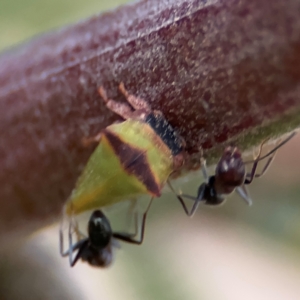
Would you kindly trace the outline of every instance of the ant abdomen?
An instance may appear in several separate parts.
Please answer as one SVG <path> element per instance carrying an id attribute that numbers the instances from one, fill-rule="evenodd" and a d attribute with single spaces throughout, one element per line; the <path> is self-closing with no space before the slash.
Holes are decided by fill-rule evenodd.
<path id="1" fill-rule="evenodd" d="M 245 164 L 243 162 L 241 153 L 237 147 L 232 147 L 230 146 L 225 148 L 223 154 L 216 167 L 215 174 L 214 187 L 218 194 L 222 194 L 229 195 L 234 191 L 237 186 L 241 186 L 244 182 L 246 174 Z"/>

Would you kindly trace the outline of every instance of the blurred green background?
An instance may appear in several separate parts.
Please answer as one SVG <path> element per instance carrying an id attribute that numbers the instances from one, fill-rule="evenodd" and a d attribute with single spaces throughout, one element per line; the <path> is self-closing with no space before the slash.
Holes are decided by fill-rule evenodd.
<path id="1" fill-rule="evenodd" d="M 52 227 L 41 231 L 22 244 L 17 243 L 11 246 L 9 253 L 1 251 L 0 270 L 0 299 L 123 299 L 185 299 L 242 300 L 253 299 L 300 299 L 300 200 L 300 170 L 299 166 L 300 136 L 297 136 L 280 150 L 267 175 L 251 184 L 250 192 L 255 204 L 249 209 L 235 194 L 222 206 L 214 209 L 201 206 L 193 219 L 186 218 L 178 202 L 167 189 L 162 198 L 155 201 L 149 215 L 146 232 L 146 240 L 142 246 L 122 245 L 122 249 L 116 251 L 116 260 L 113 266 L 106 270 L 94 269 L 85 264 L 79 263 L 72 269 L 68 266 L 68 260 L 60 257 L 58 253 L 58 227 Z M 76 0 L 0 0 L 0 49 L 8 48 L 42 32 L 63 26 L 116 6 L 126 1 Z M 202 180 L 199 171 L 174 182 L 174 187 L 195 194 L 198 185 Z M 113 226 L 118 225 L 113 217 Z M 83 219 L 83 225 L 88 220 Z"/>
<path id="2" fill-rule="evenodd" d="M 67 25 L 96 14 L 104 10 L 111 9 L 129 1 L 115 0 L 106 1 L 102 0 L 38 0 L 0 0 L 0 49 L 2 49 L 20 42 L 37 34 Z"/>

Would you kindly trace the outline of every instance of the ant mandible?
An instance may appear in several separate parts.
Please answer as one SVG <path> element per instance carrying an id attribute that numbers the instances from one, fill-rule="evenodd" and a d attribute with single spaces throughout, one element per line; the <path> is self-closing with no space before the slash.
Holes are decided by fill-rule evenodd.
<path id="1" fill-rule="evenodd" d="M 95 210 L 90 217 L 88 224 L 88 238 L 78 230 L 77 225 L 74 225 L 71 221 L 69 224 L 68 236 L 69 242 L 69 249 L 64 252 L 63 247 L 63 235 L 62 228 L 60 228 L 60 254 L 64 257 L 68 256 L 70 265 L 72 267 L 76 264 L 79 259 L 90 264 L 91 266 L 100 267 L 108 267 L 113 261 L 113 247 L 119 247 L 117 240 L 139 245 L 143 243 L 146 218 L 153 199 L 152 198 L 144 214 L 140 225 L 138 223 L 138 216 L 135 212 L 135 233 L 132 234 L 120 232 L 113 232 L 110 223 L 108 219 L 101 210 Z M 73 245 L 72 238 L 72 231 L 73 227 L 78 236 L 83 236 L 83 238 Z M 135 238 L 138 232 L 140 226 L 140 238 L 135 240 Z M 77 252 L 73 259 L 73 254 L 76 250 Z"/>
<path id="2" fill-rule="evenodd" d="M 297 134 L 294 132 L 269 152 L 263 156 L 261 156 L 262 148 L 265 141 L 261 144 L 258 155 L 254 160 L 245 162 L 242 159 L 241 153 L 237 147 L 231 147 L 233 146 L 226 147 L 221 158 L 217 164 L 215 172 L 215 175 L 209 177 L 207 174 L 207 170 L 205 160 L 201 159 L 201 168 L 205 182 L 200 185 L 198 189 L 197 197 L 185 194 L 177 194 L 169 182 L 167 183 L 171 189 L 176 195 L 183 207 L 185 212 L 189 216 L 193 216 L 201 201 L 208 205 L 221 205 L 234 190 L 245 200 L 248 205 L 252 205 L 252 200 L 249 195 L 245 186 L 251 184 L 254 178 L 261 177 L 266 172 L 275 156 L 277 150 L 285 144 Z M 269 157 L 260 174 L 256 174 L 258 162 L 268 157 Z M 182 197 L 193 200 L 195 201 L 190 211 L 188 209 Z M 253 163 L 250 174 L 246 172 L 245 164 Z"/>

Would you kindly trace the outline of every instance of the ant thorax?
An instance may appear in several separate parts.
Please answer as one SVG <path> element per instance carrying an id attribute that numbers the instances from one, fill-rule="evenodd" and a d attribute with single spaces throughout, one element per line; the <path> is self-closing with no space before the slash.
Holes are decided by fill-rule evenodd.
<path id="1" fill-rule="evenodd" d="M 209 183 L 204 183 L 205 187 L 205 188 L 202 198 L 203 196 L 203 202 L 208 205 L 218 205 L 224 202 L 226 196 L 217 193 L 216 185 L 216 180 L 215 176 L 210 176 L 208 182 Z M 199 196 L 201 189 L 201 185 L 198 192 L 198 196 Z"/>

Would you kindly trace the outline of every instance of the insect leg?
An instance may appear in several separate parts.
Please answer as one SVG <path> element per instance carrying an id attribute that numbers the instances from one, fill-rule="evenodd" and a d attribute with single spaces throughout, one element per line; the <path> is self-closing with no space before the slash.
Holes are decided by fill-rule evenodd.
<path id="1" fill-rule="evenodd" d="M 244 179 L 244 184 L 250 184 L 253 180 L 255 176 L 256 171 L 258 163 L 257 161 L 253 163 L 252 167 L 251 172 L 247 174 L 245 180 Z"/>
<path id="2" fill-rule="evenodd" d="M 137 211 L 138 204 L 137 199 L 131 199 L 130 202 L 130 204 L 126 213 L 126 224 L 129 226 L 126 228 L 130 229 L 132 224 L 132 215 L 136 215 Z"/>
<path id="3" fill-rule="evenodd" d="M 244 183 L 245 184 L 250 184 L 255 176 L 255 178 L 258 178 L 260 177 L 263 176 L 270 166 L 275 156 L 276 151 L 272 156 L 272 157 L 269 158 L 263 168 L 260 174 L 256 174 L 252 172 L 249 174 L 247 174 L 247 176 Z M 247 178 L 248 176 L 250 177 L 248 178 Z M 256 164 L 257 166 L 257 163 Z"/>
<path id="4" fill-rule="evenodd" d="M 119 102 L 108 98 L 105 90 L 101 85 L 98 89 L 98 92 L 103 99 L 108 109 L 109 109 L 120 116 L 125 119 L 127 119 L 131 118 L 133 112 L 131 108 L 128 104 Z"/>
<path id="5" fill-rule="evenodd" d="M 291 139 L 298 133 L 296 132 L 294 132 L 288 136 L 285 140 L 280 143 L 270 151 L 268 153 L 261 157 L 260 155 L 261 153 L 261 149 L 264 142 L 262 144 L 260 148 L 259 154 L 255 160 L 254 161 L 254 165 L 256 162 L 256 166 L 258 162 L 259 161 L 271 155 L 272 155 L 268 160 L 261 172 L 260 174 L 256 174 L 252 172 L 249 174 L 247 174 L 247 177 L 251 177 L 245 180 L 245 184 L 248 184 L 252 182 L 253 178 L 253 177 L 257 178 L 262 176 L 268 169 L 272 162 L 278 149 L 288 142 Z"/>
<path id="6" fill-rule="evenodd" d="M 236 192 L 240 195 L 241 198 L 245 200 L 248 205 L 251 206 L 253 202 L 247 191 L 246 187 L 243 185 L 241 186 L 236 188 Z"/>
<path id="7" fill-rule="evenodd" d="M 253 163 L 252 167 L 251 172 L 246 175 L 246 180 L 245 178 L 244 184 L 250 184 L 253 180 L 255 176 L 257 167 L 259 162 L 262 151 L 263 146 L 267 140 L 267 139 L 261 143 L 258 154 L 253 161 Z"/>
<path id="8" fill-rule="evenodd" d="M 142 222 L 141 226 L 138 225 L 138 216 L 136 212 L 136 218 L 135 222 L 136 224 L 135 228 L 135 232 L 134 234 L 120 233 L 119 232 L 113 233 L 113 237 L 126 242 L 139 245 L 142 244 L 144 237 L 145 230 L 145 226 L 147 214 L 151 206 L 153 199 L 152 197 L 146 210 L 143 215 Z M 141 227 L 141 232 L 140 237 L 139 239 L 134 239 L 134 238 L 137 234 L 139 226 L 140 227 Z"/>
<path id="9" fill-rule="evenodd" d="M 62 256 L 64 257 L 69 255 L 69 249 L 66 251 L 64 251 L 63 246 L 64 246 L 63 237 L 63 228 L 62 230 L 63 224 L 63 219 L 60 224 L 59 233 L 59 245 L 61 257 Z"/>
<path id="10" fill-rule="evenodd" d="M 86 249 L 87 246 L 88 248 L 88 241 L 89 243 L 88 239 L 83 239 L 85 240 L 82 240 L 76 243 L 73 248 L 72 252 L 77 249 L 79 249 L 74 259 L 70 261 L 70 265 L 72 268 L 81 257 L 82 256 L 82 252 Z"/>
<path id="11" fill-rule="evenodd" d="M 204 194 L 206 186 L 206 183 L 203 183 L 199 188 L 197 197 L 195 197 L 188 195 L 184 194 L 180 195 L 176 193 L 171 184 L 168 180 L 167 182 L 170 188 L 176 196 L 177 198 L 180 202 L 187 216 L 192 217 L 197 209 L 200 203 L 204 198 Z M 195 201 L 190 211 L 188 209 L 182 197 L 190 199 Z"/>
<path id="12" fill-rule="evenodd" d="M 169 187 L 176 196 L 179 201 L 181 204 L 186 214 L 189 216 L 189 211 L 182 197 L 180 196 L 182 195 L 177 194 L 175 190 L 173 188 L 170 182 L 169 181 L 168 179 L 167 182 L 167 183 Z M 197 199 L 193 197 L 193 200 Z"/>
<path id="13" fill-rule="evenodd" d="M 63 230 L 63 216 L 62 219 L 60 223 L 59 234 L 59 245 L 61 257 L 62 256 L 64 257 L 69 255 L 70 251 L 70 243 L 69 245 L 69 249 L 65 251 L 64 251 L 63 247 L 64 249 L 64 245 Z M 74 246 L 72 251 L 76 250 L 79 247 L 75 247 L 76 245 Z M 69 225 L 69 233 L 70 231 L 70 223 Z"/>
<path id="14" fill-rule="evenodd" d="M 81 256 L 82 253 L 88 245 L 88 238 L 83 239 L 79 241 L 75 244 L 73 246 L 72 237 L 72 222 L 70 222 L 69 227 L 68 235 L 69 243 L 69 248 L 64 254 L 69 256 L 69 263 L 71 267 L 73 267 Z M 79 249 L 74 259 L 73 258 L 73 252 L 77 250 L 78 249 Z"/>
<path id="15" fill-rule="evenodd" d="M 72 233 L 71 228 L 72 221 L 71 223 L 70 221 L 69 226 L 68 234 L 69 246 L 68 252 L 69 256 L 69 261 L 71 267 L 72 265 L 73 261 L 72 257 L 73 251 Z"/>
<path id="16" fill-rule="evenodd" d="M 197 197 L 195 201 L 189 214 L 190 217 L 192 217 L 197 209 L 200 203 L 204 198 L 204 194 L 206 189 L 206 183 L 202 183 L 199 188 L 198 191 Z M 185 196 L 184 194 L 183 196 Z"/>
<path id="17" fill-rule="evenodd" d="M 102 134 L 101 132 L 95 136 L 91 137 L 83 137 L 82 139 L 82 143 L 84 147 L 86 147 L 90 146 L 90 145 L 95 143 L 99 143 L 101 139 Z"/>
<path id="18" fill-rule="evenodd" d="M 246 180 L 245 178 L 244 184 L 250 184 L 253 180 L 255 178 L 261 177 L 268 169 L 275 156 L 276 152 L 277 151 L 273 152 L 271 151 L 266 157 L 269 155 L 271 155 L 271 157 L 269 157 L 260 174 L 256 174 L 256 170 L 258 165 L 259 160 L 260 162 L 261 147 L 258 155 L 255 159 L 252 167 L 251 172 L 246 175 Z"/>
<path id="19" fill-rule="evenodd" d="M 206 160 L 202 158 L 201 159 L 201 168 L 203 176 L 206 182 L 208 182 L 209 178 L 206 165 Z"/>
<path id="20" fill-rule="evenodd" d="M 84 234 L 83 231 L 82 233 L 78 227 L 77 221 L 76 224 L 74 228 L 75 233 L 77 237 L 77 240 L 79 240 L 87 238 L 86 234 Z"/>
<path id="21" fill-rule="evenodd" d="M 121 82 L 119 86 L 119 89 L 120 91 L 124 96 L 130 104 L 135 110 L 140 110 L 151 111 L 151 109 L 147 102 L 144 100 L 133 95 L 129 93 L 128 92 L 125 87 L 123 82 Z"/>
<path id="22" fill-rule="evenodd" d="M 71 247 L 69 245 L 69 249 L 65 251 L 63 249 L 63 243 L 64 245 L 63 238 L 63 233 L 62 226 L 60 226 L 59 232 L 59 236 L 60 252 L 61 256 L 66 257 L 64 256 L 69 256 L 70 250 L 73 252 L 81 247 L 81 245 L 88 239 L 86 238 L 82 240 L 81 240 Z M 70 243 L 70 238 L 69 241 Z"/>
<path id="23" fill-rule="evenodd" d="M 246 164 L 253 163 L 255 160 L 260 161 L 264 159 L 274 153 L 281 147 L 294 137 L 297 133 L 296 131 L 294 132 L 293 132 L 284 140 L 271 150 L 266 154 L 258 158 L 257 158 L 253 161 L 249 161 L 243 162 Z M 262 143 L 265 143 L 266 139 L 265 141 Z M 260 156 L 260 155 L 261 154 L 257 155 Z M 262 145 L 261 146 L 262 148 Z"/>

